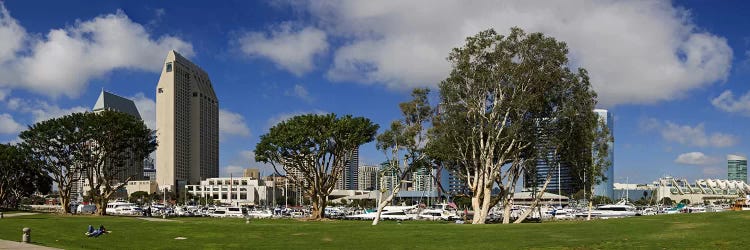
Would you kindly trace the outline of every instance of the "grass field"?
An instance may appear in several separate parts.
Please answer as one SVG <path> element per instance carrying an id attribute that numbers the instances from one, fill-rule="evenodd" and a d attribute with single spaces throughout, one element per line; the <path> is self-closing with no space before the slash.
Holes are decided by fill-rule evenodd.
<path id="1" fill-rule="evenodd" d="M 664 215 L 592 221 L 581 221 L 534 223 L 511 225 L 466 225 L 433 222 L 409 221 L 398 224 L 390 221 L 377 226 L 371 226 L 365 221 L 304 222 L 292 220 L 254 220 L 247 224 L 244 219 L 179 218 L 169 222 L 156 222 L 124 217 L 60 216 L 43 214 L 0 219 L 0 239 L 20 241 L 22 227 L 31 227 L 33 244 L 69 249 L 335 249 L 515 249 L 542 248 L 613 249 L 748 249 L 750 245 L 750 212 L 724 212 L 718 213 Z M 113 232 L 97 238 L 86 238 L 84 233 L 88 224 L 105 226 Z"/>

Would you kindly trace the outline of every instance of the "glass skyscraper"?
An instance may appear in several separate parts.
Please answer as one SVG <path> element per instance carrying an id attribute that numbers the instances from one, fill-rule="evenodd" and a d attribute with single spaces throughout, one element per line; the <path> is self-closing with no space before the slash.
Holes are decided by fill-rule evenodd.
<path id="1" fill-rule="evenodd" d="M 546 189 L 546 192 L 564 195 L 572 195 L 581 190 L 581 187 L 575 183 L 577 181 L 572 170 L 571 166 L 568 166 L 563 163 L 558 167 L 548 165 L 546 159 L 538 159 L 536 166 L 535 173 L 528 173 L 524 175 L 524 188 L 529 191 L 534 190 L 534 187 L 541 188 L 545 182 L 548 172 L 552 177 Z M 606 196 L 614 199 L 614 145 L 610 141 L 609 148 L 608 161 L 610 164 L 603 173 L 606 179 L 594 187 L 594 196 Z M 594 111 L 600 119 L 608 128 L 612 135 L 614 122 L 612 113 L 604 109 L 595 109 Z M 540 130 L 538 133 L 542 140 L 547 140 L 547 136 L 546 132 Z M 551 153 L 546 157 L 551 160 L 555 155 Z"/>
<path id="2" fill-rule="evenodd" d="M 615 199 L 614 194 L 614 146 L 613 141 L 609 143 L 608 161 L 610 164 L 603 173 L 607 180 L 602 181 L 594 187 L 594 196 L 606 196 L 612 199 Z M 603 121 L 609 130 L 611 136 L 614 136 L 614 121 L 612 113 L 607 110 L 603 109 L 595 109 L 594 111 L 599 117 L 600 121 Z"/>
<path id="3" fill-rule="evenodd" d="M 728 180 L 732 180 L 741 181 L 747 183 L 747 158 L 742 156 L 735 155 L 727 155 L 728 169 Z"/>

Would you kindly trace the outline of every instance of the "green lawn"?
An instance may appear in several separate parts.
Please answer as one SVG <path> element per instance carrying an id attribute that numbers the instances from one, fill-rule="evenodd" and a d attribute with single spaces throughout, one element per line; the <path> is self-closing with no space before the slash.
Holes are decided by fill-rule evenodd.
<path id="1" fill-rule="evenodd" d="M 500 249 L 555 248 L 600 249 L 626 248 L 631 249 L 747 249 L 750 242 L 750 212 L 725 212 L 717 213 L 665 215 L 606 220 L 536 223 L 513 225 L 466 225 L 413 221 L 400 223 L 386 222 L 377 226 L 370 226 L 368 221 L 303 222 L 291 220 L 255 220 L 248 224 L 242 219 L 181 218 L 173 222 L 153 222 L 132 218 L 114 217 L 36 215 L 7 218 L 0 220 L 0 239 L 20 241 L 22 227 L 32 227 L 32 239 L 35 244 L 70 249 L 280 249 L 428 249 Z M 95 225 L 104 224 L 112 233 L 96 238 L 88 238 L 83 234 L 88 224 Z M 176 237 L 188 238 L 177 241 Z"/>

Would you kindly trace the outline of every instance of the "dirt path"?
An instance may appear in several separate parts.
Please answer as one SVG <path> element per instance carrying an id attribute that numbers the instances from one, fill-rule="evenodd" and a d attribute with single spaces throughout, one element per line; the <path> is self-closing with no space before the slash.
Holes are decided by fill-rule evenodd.
<path id="1" fill-rule="evenodd" d="M 39 213 L 11 213 L 9 214 L 3 214 L 4 217 L 14 217 L 21 216 L 34 215 Z"/>

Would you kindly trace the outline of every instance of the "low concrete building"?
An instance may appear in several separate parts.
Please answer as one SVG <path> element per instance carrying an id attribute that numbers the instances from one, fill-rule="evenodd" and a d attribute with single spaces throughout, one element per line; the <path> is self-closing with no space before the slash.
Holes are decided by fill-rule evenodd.
<path id="1" fill-rule="evenodd" d="M 125 187 L 127 191 L 128 197 L 129 197 L 134 193 L 140 191 L 146 192 L 150 194 L 152 194 L 158 191 L 158 185 L 155 180 L 145 180 L 141 181 L 129 181 Z"/>
<path id="2" fill-rule="evenodd" d="M 667 197 L 676 202 L 686 199 L 694 204 L 707 202 L 733 200 L 740 197 L 744 197 L 750 193 L 750 186 L 743 181 L 714 179 L 699 179 L 692 184 L 685 179 L 669 177 L 665 177 L 653 182 L 656 192 L 655 197 L 657 201 Z"/>
<path id="3" fill-rule="evenodd" d="M 261 180 L 249 177 L 243 177 L 233 178 L 228 177 L 224 178 L 211 178 L 201 181 L 199 185 L 186 185 L 187 191 L 196 197 L 206 198 L 210 198 L 221 203 L 241 206 L 244 205 L 252 206 L 263 205 L 270 205 L 273 199 L 273 185 L 268 186 Z M 277 194 L 281 194 L 283 191 L 277 191 Z"/>

